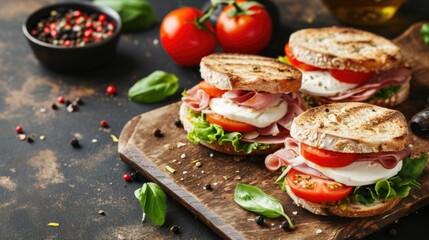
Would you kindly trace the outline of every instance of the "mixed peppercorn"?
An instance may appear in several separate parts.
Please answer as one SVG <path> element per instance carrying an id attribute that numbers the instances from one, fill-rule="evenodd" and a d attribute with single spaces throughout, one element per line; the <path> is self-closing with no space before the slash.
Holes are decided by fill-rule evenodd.
<path id="1" fill-rule="evenodd" d="M 69 47 L 76 46 L 84 46 L 91 43 L 99 42 L 113 35 L 115 28 L 115 24 L 111 21 L 108 18 L 105 14 L 99 13 L 86 13 L 80 10 L 69 9 L 59 10 L 52 10 L 47 18 L 41 19 L 30 31 L 31 35 L 41 41 L 59 46 Z"/>

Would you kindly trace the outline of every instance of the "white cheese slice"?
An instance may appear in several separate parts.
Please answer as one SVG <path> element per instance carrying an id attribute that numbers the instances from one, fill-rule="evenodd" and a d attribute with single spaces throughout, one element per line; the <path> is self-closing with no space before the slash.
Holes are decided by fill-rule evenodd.
<path id="1" fill-rule="evenodd" d="M 344 167 L 337 168 L 323 167 L 305 159 L 304 159 L 306 165 L 319 171 L 328 177 L 340 183 L 350 186 L 361 186 L 366 185 L 373 184 L 382 179 L 387 179 L 396 175 L 401 170 L 402 166 L 402 161 L 398 162 L 398 163 L 395 167 L 391 169 L 387 169 L 382 166 L 379 162 L 366 161 L 362 161 L 354 162 Z"/>
<path id="2" fill-rule="evenodd" d="M 301 91 L 310 95 L 315 96 L 333 96 L 338 93 L 343 92 L 347 90 L 355 88 L 359 84 L 353 84 L 341 82 L 336 79 L 332 77 L 328 71 L 302 71 L 302 78 Z"/>
<path id="3" fill-rule="evenodd" d="M 287 102 L 279 98 L 278 100 L 274 101 L 269 105 L 263 109 L 259 110 L 243 106 L 240 106 L 228 99 L 220 98 L 212 98 L 209 104 L 212 111 L 225 117 L 229 119 L 246 123 L 250 124 L 259 128 L 263 128 L 268 126 L 273 123 L 281 119 L 287 112 Z"/>

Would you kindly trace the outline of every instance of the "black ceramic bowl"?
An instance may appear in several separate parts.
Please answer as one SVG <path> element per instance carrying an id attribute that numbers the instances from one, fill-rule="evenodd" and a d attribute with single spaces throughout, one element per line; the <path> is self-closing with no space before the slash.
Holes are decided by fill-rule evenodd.
<path id="1" fill-rule="evenodd" d="M 23 32 L 36 58 L 44 65 L 52 69 L 62 71 L 77 71 L 93 69 L 105 63 L 114 57 L 120 36 L 122 25 L 121 19 L 118 13 L 111 8 L 86 2 L 71 2 L 67 3 L 58 3 L 46 6 L 39 9 L 30 15 L 25 22 L 22 27 Z M 70 9 L 77 10 L 89 14 L 104 14 L 109 22 L 113 23 L 115 27 L 110 36 L 98 42 L 93 42 L 83 46 L 73 46 L 67 47 L 42 41 L 33 36 L 31 32 L 37 25 L 40 20 L 48 18 L 52 10 L 59 11 L 64 11 Z"/>

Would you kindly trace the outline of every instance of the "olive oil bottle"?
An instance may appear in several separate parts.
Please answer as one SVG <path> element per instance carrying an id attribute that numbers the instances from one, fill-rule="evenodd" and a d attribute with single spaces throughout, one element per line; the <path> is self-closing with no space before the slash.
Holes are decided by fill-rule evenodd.
<path id="1" fill-rule="evenodd" d="M 323 0 L 324 3 L 336 17 L 336 18 L 340 20 L 351 24 L 360 25 L 376 25 L 381 24 L 393 17 L 393 16 L 404 2 L 404 0 Z"/>

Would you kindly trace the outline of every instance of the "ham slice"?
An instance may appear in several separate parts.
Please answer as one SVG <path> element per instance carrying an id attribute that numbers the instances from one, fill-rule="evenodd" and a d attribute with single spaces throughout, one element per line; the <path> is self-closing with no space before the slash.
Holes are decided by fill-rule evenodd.
<path id="1" fill-rule="evenodd" d="M 189 90 L 188 90 L 186 95 L 182 97 L 182 101 L 186 102 L 189 108 L 196 112 L 201 112 L 201 111 L 206 109 L 209 107 L 210 97 L 206 92 L 200 89 L 197 84 L 197 86 L 195 86 Z"/>
<path id="2" fill-rule="evenodd" d="M 380 89 L 387 86 L 397 85 L 401 85 L 407 82 L 411 74 L 411 69 L 404 67 L 405 68 L 400 68 L 382 72 L 373 77 L 368 83 L 359 86 L 349 91 L 343 92 L 336 96 L 330 97 L 326 97 L 333 101 L 347 100 L 352 101 L 364 101 L 370 98 Z"/>
<path id="3" fill-rule="evenodd" d="M 274 171 L 284 166 L 290 166 L 295 169 L 302 172 L 324 178 L 328 178 L 317 170 L 305 164 L 304 158 L 300 156 L 300 143 L 296 140 L 290 137 L 285 139 L 285 147 L 279 150 L 274 153 L 267 156 L 265 160 L 265 165 L 269 170 Z M 389 169 L 393 168 L 402 160 L 410 155 L 412 150 L 408 147 L 400 151 L 394 152 L 384 152 L 372 153 L 358 154 L 358 157 L 356 161 L 379 161 L 385 168 Z"/>
<path id="4" fill-rule="evenodd" d="M 252 108 L 256 110 L 260 110 L 268 106 L 269 105 L 274 101 L 281 97 L 282 93 L 266 93 L 250 91 L 236 90 L 232 90 L 223 94 L 222 98 L 226 98 L 232 101 L 241 106 Z"/>
<path id="5" fill-rule="evenodd" d="M 394 152 L 383 152 L 373 153 L 359 154 L 357 160 L 355 161 L 378 161 L 382 164 L 384 168 L 391 169 L 395 167 L 399 161 L 400 161 L 409 156 L 410 156 L 411 152 L 410 148 L 408 147 L 400 151 Z"/>

